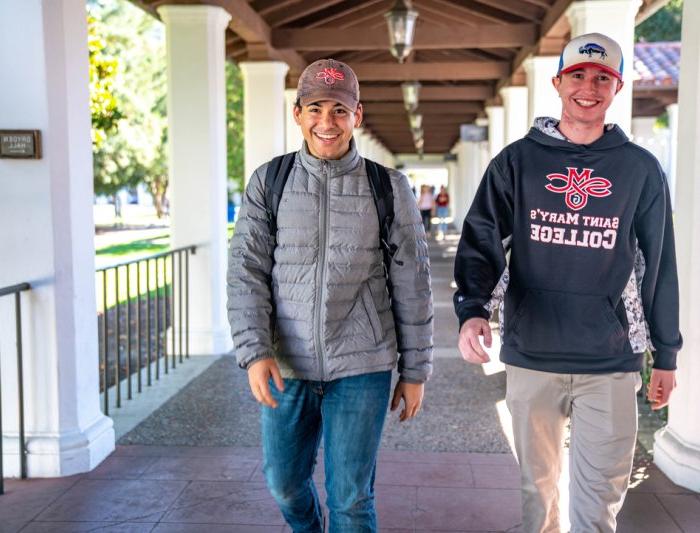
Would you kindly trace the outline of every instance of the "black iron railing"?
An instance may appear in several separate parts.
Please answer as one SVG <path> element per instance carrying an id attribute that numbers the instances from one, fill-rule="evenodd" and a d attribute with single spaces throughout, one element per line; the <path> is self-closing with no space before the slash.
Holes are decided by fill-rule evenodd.
<path id="1" fill-rule="evenodd" d="M 22 283 L 16 285 L 0 288 L 0 298 L 6 296 L 14 295 L 15 307 L 16 346 L 17 364 L 18 420 L 18 440 L 20 467 L 20 474 L 23 479 L 27 478 L 26 449 L 24 419 L 23 376 L 22 343 L 21 304 L 21 292 L 28 290 L 32 287 L 27 283 Z M 2 402 L 3 398 L 2 389 L 2 376 L 0 373 L 0 494 L 4 494 L 3 442 L 4 434 L 2 420 Z"/>
<path id="2" fill-rule="evenodd" d="M 98 325 L 100 352 L 100 389 L 103 395 L 103 410 L 105 415 L 109 415 L 110 397 L 110 388 L 113 388 L 116 408 L 122 406 L 122 383 L 126 388 L 126 397 L 132 400 L 134 387 L 139 394 L 144 383 L 148 386 L 189 357 L 189 257 L 196 252 L 196 246 L 189 246 L 96 270 L 98 308 Z"/>

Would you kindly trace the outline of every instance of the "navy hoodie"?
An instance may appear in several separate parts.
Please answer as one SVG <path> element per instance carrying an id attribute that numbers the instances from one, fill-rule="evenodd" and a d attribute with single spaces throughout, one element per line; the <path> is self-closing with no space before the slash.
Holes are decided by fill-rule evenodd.
<path id="1" fill-rule="evenodd" d="M 670 198 L 665 178 L 657 160 L 650 153 L 629 141 L 617 125 L 593 143 L 584 146 L 555 138 L 533 127 L 524 138 L 509 145 L 490 162 L 465 220 L 455 262 L 456 293 L 453 299 L 460 326 L 471 317 L 490 317 L 486 305 L 507 266 L 510 280 L 505 295 L 501 360 L 508 364 L 536 370 L 567 373 L 601 373 L 640 370 L 644 351 L 630 343 L 630 325 L 622 294 L 634 272 L 635 256 L 641 252 L 645 266 L 639 289 L 655 368 L 676 369 L 676 355 L 682 344 L 678 323 L 678 288 Z"/>

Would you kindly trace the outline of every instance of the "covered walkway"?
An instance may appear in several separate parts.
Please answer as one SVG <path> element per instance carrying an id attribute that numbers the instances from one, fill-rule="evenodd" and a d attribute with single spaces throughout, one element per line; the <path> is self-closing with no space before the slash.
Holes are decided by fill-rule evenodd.
<path id="1" fill-rule="evenodd" d="M 289 531 L 266 489 L 261 471 L 257 407 L 248 392 L 244 372 L 237 369 L 231 356 L 217 358 L 212 365 L 133 430 L 122 436 L 116 451 L 96 469 L 86 474 L 56 479 L 10 480 L 6 487 L 8 493 L 0 498 L 0 533 L 103 531 L 110 532 L 264 532 Z M 508 445 L 508 416 L 504 404 L 505 376 L 498 362 L 481 368 L 464 364 L 454 347 L 456 327 L 451 301 L 452 264 L 457 235 L 430 245 L 435 295 L 436 345 L 435 374 L 428 384 L 424 410 L 414 422 L 399 425 L 394 412 L 388 417 L 377 474 L 377 500 L 381 532 L 427 531 L 520 531 L 520 502 L 517 465 Z M 620 517 L 619 532 L 650 533 L 700 532 L 700 495 L 675 485 L 653 465 L 643 443 L 650 447 L 653 431 L 661 422 L 644 412 L 632 487 Z M 323 481 L 322 462 L 318 465 L 317 482 Z"/>

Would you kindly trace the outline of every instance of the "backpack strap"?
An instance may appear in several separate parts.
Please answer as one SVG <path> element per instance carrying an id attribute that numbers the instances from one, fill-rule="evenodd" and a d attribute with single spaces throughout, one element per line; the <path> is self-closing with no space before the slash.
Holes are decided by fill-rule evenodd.
<path id="1" fill-rule="evenodd" d="M 276 237 L 277 229 L 277 225 L 276 221 L 279 205 L 285 185 L 295 161 L 296 152 L 291 152 L 282 156 L 278 156 L 272 159 L 268 165 L 266 172 L 265 183 L 265 204 L 268 220 L 269 231 L 271 236 Z"/>
<path id="2" fill-rule="evenodd" d="M 384 166 L 380 165 L 373 161 L 365 158 L 365 163 L 368 179 L 373 196 L 378 216 L 380 239 L 380 248 L 382 249 L 386 274 L 388 276 L 391 263 L 398 247 L 394 244 L 389 242 L 389 234 L 395 216 L 394 209 L 394 202 L 393 189 L 388 171 Z M 403 263 L 397 261 L 397 265 Z"/>

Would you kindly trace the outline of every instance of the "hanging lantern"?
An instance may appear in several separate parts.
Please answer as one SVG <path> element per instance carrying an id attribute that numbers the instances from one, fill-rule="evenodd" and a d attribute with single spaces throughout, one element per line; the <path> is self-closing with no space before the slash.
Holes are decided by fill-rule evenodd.
<path id="1" fill-rule="evenodd" d="M 412 129 L 411 131 L 414 141 L 414 142 L 418 140 L 423 138 L 424 132 L 422 128 L 417 128 L 419 129 Z"/>
<path id="2" fill-rule="evenodd" d="M 410 82 L 405 82 L 401 85 L 405 109 L 410 113 L 413 113 L 417 110 L 419 102 L 419 93 L 421 85 L 418 81 L 414 81 Z"/>
<path id="3" fill-rule="evenodd" d="M 422 127 L 422 114 L 415 114 L 411 113 L 413 114 L 409 114 L 409 123 L 412 130 L 421 129 Z"/>
<path id="4" fill-rule="evenodd" d="M 398 59 L 399 63 L 403 63 L 404 59 L 410 54 L 412 50 L 416 19 L 419 13 L 413 9 L 409 0 L 397 0 L 391 10 L 385 14 L 389 32 L 390 46 L 390 51 L 392 55 Z"/>

